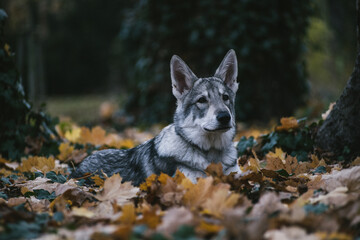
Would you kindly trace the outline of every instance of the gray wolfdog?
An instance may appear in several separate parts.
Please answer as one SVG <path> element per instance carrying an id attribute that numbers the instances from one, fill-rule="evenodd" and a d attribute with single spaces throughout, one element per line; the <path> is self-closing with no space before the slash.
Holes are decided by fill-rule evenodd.
<path id="1" fill-rule="evenodd" d="M 170 66 L 172 85 L 172 91 L 177 100 L 177 107 L 174 117 L 174 123 L 166 127 L 154 138 L 134 148 L 126 150 L 111 149 L 99 151 L 87 157 L 69 177 L 77 178 L 81 177 L 86 173 L 96 173 L 100 174 L 101 170 L 109 176 L 119 172 L 124 181 L 132 181 L 134 185 L 139 185 L 151 174 L 165 173 L 172 176 L 178 168 L 187 177 L 195 183 L 197 178 L 206 176 L 204 171 L 210 163 L 221 163 L 225 174 L 232 172 L 241 172 L 237 163 L 237 153 L 232 141 L 235 134 L 235 121 L 234 104 L 236 92 L 238 87 L 237 79 L 237 59 L 234 50 L 230 50 L 224 58 L 213 77 L 203 78 L 198 78 L 190 69 L 181 58 L 175 55 L 171 59 Z"/>

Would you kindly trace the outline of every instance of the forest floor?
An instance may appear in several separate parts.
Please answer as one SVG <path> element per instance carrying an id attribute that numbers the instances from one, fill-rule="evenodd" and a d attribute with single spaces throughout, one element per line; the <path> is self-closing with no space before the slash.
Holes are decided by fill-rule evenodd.
<path id="1" fill-rule="evenodd" d="M 266 129 L 248 128 L 240 125 L 236 143 L 242 174 L 223 175 L 221 165 L 212 164 L 206 169 L 207 177 L 193 183 L 179 171 L 173 176 L 162 174 L 158 176 L 152 175 L 140 186 L 133 186 L 130 181 L 122 183 L 122 178 L 118 174 L 102 178 L 96 172 L 86 176 L 93 184 L 86 184 L 84 179 L 68 179 L 69 172 L 93 151 L 109 148 L 131 148 L 151 138 L 160 130 L 159 125 L 148 131 L 142 131 L 136 128 L 128 128 L 120 132 L 108 132 L 99 126 L 88 128 L 64 119 L 56 126 L 59 143 L 58 149 L 48 156 L 30 156 L 19 162 L 13 162 L 0 157 L 0 239 L 25 239 L 29 238 L 46 239 L 302 239 L 360 239 L 360 157 L 349 159 L 346 154 L 335 161 L 329 153 L 321 153 L 314 148 L 312 138 L 317 128 L 317 123 L 311 124 L 291 118 L 283 118 L 279 126 Z M 50 101 L 48 106 L 52 108 L 57 103 Z M 98 100 L 94 99 L 93 104 L 97 106 Z"/>

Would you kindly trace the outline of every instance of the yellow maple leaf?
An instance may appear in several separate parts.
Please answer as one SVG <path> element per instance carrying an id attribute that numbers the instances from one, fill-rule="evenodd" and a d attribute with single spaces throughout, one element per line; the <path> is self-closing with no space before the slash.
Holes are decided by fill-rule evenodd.
<path id="1" fill-rule="evenodd" d="M 17 169 L 22 172 L 33 172 L 40 171 L 45 174 L 46 173 L 55 169 L 55 159 L 52 157 L 47 158 L 45 157 L 40 157 L 34 156 L 36 157 L 30 157 L 26 159 L 23 160 L 21 164 Z"/>
<path id="2" fill-rule="evenodd" d="M 207 199 L 205 203 L 203 204 L 204 212 L 205 212 L 219 218 L 220 218 L 226 209 L 232 208 L 236 205 L 240 197 L 240 195 L 235 193 L 229 193 L 229 188 L 221 188 L 214 191 L 214 192 L 211 197 L 212 198 Z"/>
<path id="3" fill-rule="evenodd" d="M 57 157 L 59 160 L 63 161 L 67 160 L 74 150 L 74 146 L 70 146 L 70 143 L 68 142 L 66 143 L 61 143 L 58 148 L 60 153 L 59 154 Z"/>
<path id="4" fill-rule="evenodd" d="M 103 187 L 104 183 L 104 180 L 97 175 L 93 176 L 91 178 L 95 183 L 97 186 L 102 187 Z"/>
<path id="5" fill-rule="evenodd" d="M 140 190 L 145 191 L 147 191 L 148 187 L 151 187 L 152 183 L 156 181 L 158 176 L 155 174 L 153 174 L 148 177 L 147 178 L 145 182 L 144 182 L 139 186 Z"/>
<path id="6" fill-rule="evenodd" d="M 116 139 L 112 139 L 108 145 L 111 147 L 114 147 L 120 149 L 129 149 L 135 147 L 135 144 L 133 140 L 129 139 L 122 139 L 118 140 Z"/>
<path id="7" fill-rule="evenodd" d="M 223 229 L 223 226 L 216 225 L 214 224 L 208 223 L 202 220 L 199 225 L 196 229 L 197 232 L 204 233 L 210 233 L 214 234 L 219 232 L 219 231 Z"/>
<path id="8" fill-rule="evenodd" d="M 183 201 L 185 205 L 194 209 L 204 204 L 207 199 L 210 198 L 214 191 L 218 189 L 219 188 L 223 188 L 229 185 L 225 184 L 217 184 L 215 187 L 213 184 L 214 180 L 211 176 L 206 178 L 200 178 L 198 182 L 196 184 L 192 184 L 192 185 L 187 182 L 188 186 L 183 188 L 187 189 L 186 193 L 184 194 Z M 182 184 L 184 187 L 183 183 Z"/>
<path id="9" fill-rule="evenodd" d="M 26 192 L 27 192 L 31 191 L 26 187 L 21 187 L 21 189 L 20 189 L 23 196 Z"/>
<path id="10" fill-rule="evenodd" d="M 80 137 L 81 129 L 78 127 L 73 127 L 72 129 L 65 132 L 65 138 L 71 142 L 75 143 L 79 141 Z"/>
<path id="11" fill-rule="evenodd" d="M 284 152 L 283 151 L 281 148 L 275 148 L 275 152 L 269 152 L 269 155 L 273 157 L 276 157 L 283 161 L 283 163 L 285 163 L 286 153 Z"/>
<path id="12" fill-rule="evenodd" d="M 119 225 L 116 230 L 112 233 L 112 236 L 116 238 L 114 239 L 131 239 L 129 238 L 132 231 L 132 225 Z M 99 238 L 97 239 L 102 239 L 100 238 Z"/>
<path id="13" fill-rule="evenodd" d="M 158 176 L 158 181 L 163 185 L 165 185 L 168 179 L 171 179 L 171 177 L 167 175 L 168 174 L 161 173 L 159 177 Z"/>
<path id="14" fill-rule="evenodd" d="M 179 170 L 177 169 L 174 177 L 173 177 L 175 181 L 177 184 L 181 184 L 184 179 L 186 179 L 185 175 Z"/>
<path id="15" fill-rule="evenodd" d="M 161 223 L 161 219 L 159 215 L 156 214 L 156 210 L 152 208 L 153 209 L 146 209 L 143 211 L 143 215 L 141 219 L 137 222 L 139 223 L 148 225 L 150 228 L 154 229 Z"/>
<path id="16" fill-rule="evenodd" d="M 125 204 L 122 208 L 122 214 L 119 219 L 120 222 L 124 224 L 132 224 L 134 223 L 136 219 L 135 208 L 133 203 L 128 203 L 130 204 Z"/>
<path id="17" fill-rule="evenodd" d="M 280 123 L 282 124 L 274 129 L 277 131 L 286 131 L 291 129 L 295 129 L 299 127 L 298 123 L 296 119 L 297 118 L 291 117 L 287 117 L 289 118 L 281 118 Z"/>
<path id="18" fill-rule="evenodd" d="M 248 164 L 244 166 L 240 166 L 241 171 L 245 172 L 248 171 L 256 172 L 260 171 L 260 163 L 258 159 L 254 158 L 250 158 L 247 163 Z"/>
<path id="19" fill-rule="evenodd" d="M 316 232 L 315 234 L 319 239 L 324 240 L 330 239 L 345 240 L 352 240 L 353 238 L 352 236 L 345 233 L 331 232 L 333 233 L 321 232 Z"/>

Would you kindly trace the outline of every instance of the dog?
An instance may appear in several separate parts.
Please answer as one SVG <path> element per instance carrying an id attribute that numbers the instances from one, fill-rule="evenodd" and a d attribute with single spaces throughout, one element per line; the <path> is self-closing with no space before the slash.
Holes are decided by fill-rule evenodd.
<path id="1" fill-rule="evenodd" d="M 238 68 L 236 55 L 234 50 L 230 50 L 226 55 L 216 71 L 214 77 L 198 78 L 180 57 L 174 55 L 171 60 L 170 67 L 173 94 L 178 101 L 173 124 L 166 127 L 154 138 L 134 148 L 126 150 L 113 149 L 101 150 L 87 157 L 69 177 L 76 178 L 82 177 L 87 173 L 105 173 L 108 177 L 119 172 L 124 181 L 130 181 L 137 186 L 153 173 L 157 174 L 165 173 L 172 177 L 178 169 L 193 182 L 197 182 L 197 178 L 206 176 L 204 171 L 210 163 L 221 163 L 225 174 L 232 172 L 240 173 L 241 171 L 237 163 L 237 152 L 233 144 L 233 140 L 236 130 L 234 105 L 236 92 L 238 88 L 237 78 Z"/>

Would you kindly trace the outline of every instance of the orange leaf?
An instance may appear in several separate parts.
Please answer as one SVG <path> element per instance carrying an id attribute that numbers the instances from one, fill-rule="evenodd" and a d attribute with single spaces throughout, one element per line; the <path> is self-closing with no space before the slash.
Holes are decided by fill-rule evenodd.
<path id="1" fill-rule="evenodd" d="M 291 117 L 287 117 L 289 118 L 281 118 L 280 123 L 281 121 L 281 126 L 277 126 L 275 130 L 278 131 L 286 131 L 291 129 L 295 129 L 299 127 L 298 123 L 296 119 L 297 118 Z"/>
<path id="2" fill-rule="evenodd" d="M 128 203 L 130 204 L 125 204 L 122 208 L 122 214 L 120 218 L 119 219 L 120 222 L 126 224 L 132 224 L 134 223 L 136 219 L 135 208 L 133 203 Z"/>

